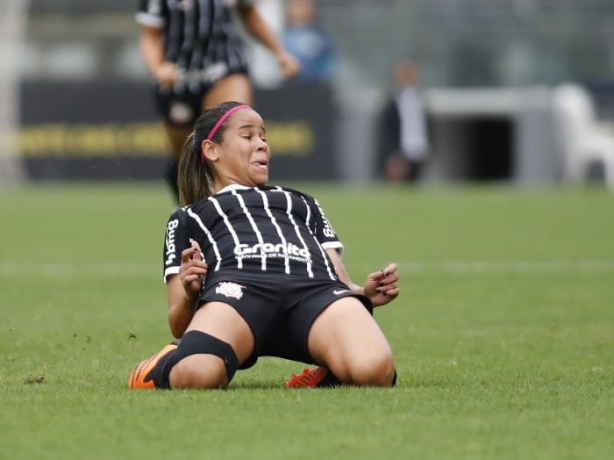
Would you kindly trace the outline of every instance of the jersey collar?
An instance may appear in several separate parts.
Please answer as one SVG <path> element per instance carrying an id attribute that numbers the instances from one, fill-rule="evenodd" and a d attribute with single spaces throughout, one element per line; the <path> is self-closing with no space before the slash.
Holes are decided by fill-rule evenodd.
<path id="1" fill-rule="evenodd" d="M 230 192 L 234 190 L 245 190 L 251 188 L 243 185 L 237 184 L 230 184 L 225 187 L 217 192 L 215 195 L 227 192 Z"/>

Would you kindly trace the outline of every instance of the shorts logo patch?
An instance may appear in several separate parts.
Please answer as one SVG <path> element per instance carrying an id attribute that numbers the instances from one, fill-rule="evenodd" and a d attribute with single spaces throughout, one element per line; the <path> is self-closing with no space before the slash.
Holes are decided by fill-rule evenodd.
<path id="1" fill-rule="evenodd" d="M 193 116 L 193 111 L 190 106 L 182 102 L 172 101 L 169 116 L 173 122 L 181 124 L 189 122 Z"/>
<path id="2" fill-rule="evenodd" d="M 216 294 L 220 294 L 225 296 L 239 300 L 242 298 L 243 294 L 242 290 L 244 286 L 231 282 L 220 282 L 216 288 Z"/>
<path id="3" fill-rule="evenodd" d="M 336 295 L 340 295 L 347 292 L 351 292 L 349 290 L 345 289 L 340 289 L 338 290 L 333 290 L 333 294 Z"/>

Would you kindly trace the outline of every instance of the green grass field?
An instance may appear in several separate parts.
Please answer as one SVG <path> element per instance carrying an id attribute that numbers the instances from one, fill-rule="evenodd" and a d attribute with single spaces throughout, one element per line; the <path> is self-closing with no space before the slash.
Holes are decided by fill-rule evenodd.
<path id="1" fill-rule="evenodd" d="M 228 391 L 130 391 L 125 386 L 131 367 L 170 340 L 166 319 L 166 296 L 161 274 L 161 253 L 165 222 L 173 206 L 164 186 L 101 184 L 97 185 L 43 186 L 0 190 L 0 459 L 476 459 L 614 459 L 614 195 L 602 189 L 516 189 L 502 186 L 410 189 L 402 187 L 349 188 L 301 183 L 298 187 L 318 197 L 346 246 L 345 262 L 355 282 L 392 260 L 400 264 L 402 293 L 396 302 L 375 312 L 392 345 L 400 377 L 395 389 L 287 390 L 282 382 L 304 365 L 271 358 L 261 359 L 256 367 L 237 374 Z"/>

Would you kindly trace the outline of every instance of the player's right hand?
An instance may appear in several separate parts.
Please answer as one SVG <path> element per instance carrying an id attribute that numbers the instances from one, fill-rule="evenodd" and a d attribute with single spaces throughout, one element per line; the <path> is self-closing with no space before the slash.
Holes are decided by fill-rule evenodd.
<path id="1" fill-rule="evenodd" d="M 208 268 L 207 264 L 203 260 L 200 246 L 196 241 L 192 241 L 191 247 L 182 251 L 181 260 L 181 264 L 179 274 L 181 282 L 187 294 L 191 297 L 196 295 L 200 292 L 202 285 L 207 273 Z"/>
<path id="2" fill-rule="evenodd" d="M 159 84 L 160 86 L 169 88 L 174 85 L 178 77 L 179 73 L 177 65 L 171 62 L 165 61 L 159 65 L 155 71 L 153 76 Z"/>

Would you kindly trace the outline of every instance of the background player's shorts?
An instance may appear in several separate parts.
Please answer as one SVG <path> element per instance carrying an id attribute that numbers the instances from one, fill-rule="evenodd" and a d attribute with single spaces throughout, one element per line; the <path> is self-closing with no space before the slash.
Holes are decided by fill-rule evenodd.
<path id="1" fill-rule="evenodd" d="M 220 80 L 231 74 L 247 74 L 247 70 L 236 70 L 223 75 L 215 81 L 207 82 L 202 82 L 194 87 L 189 87 L 186 85 L 183 91 L 176 91 L 161 87 L 154 82 L 153 84 L 154 98 L 156 109 L 159 115 L 167 125 L 192 129 L 196 119 L 201 113 L 203 109 L 203 100 L 208 91 Z"/>
<path id="2" fill-rule="evenodd" d="M 231 305 L 247 322 L 255 338 L 255 353 L 240 367 L 244 369 L 254 365 L 258 356 L 273 356 L 311 364 L 315 363 L 308 350 L 308 337 L 311 327 L 316 319 L 327 307 L 340 298 L 355 297 L 371 312 L 373 307 L 369 299 L 363 296 L 352 293 L 343 282 L 332 280 L 312 280 L 307 278 L 265 273 L 238 274 L 234 273 L 225 275 L 215 274 L 215 279 L 207 280 L 207 285 L 199 300 L 199 304 L 212 301 L 219 301 Z"/>

